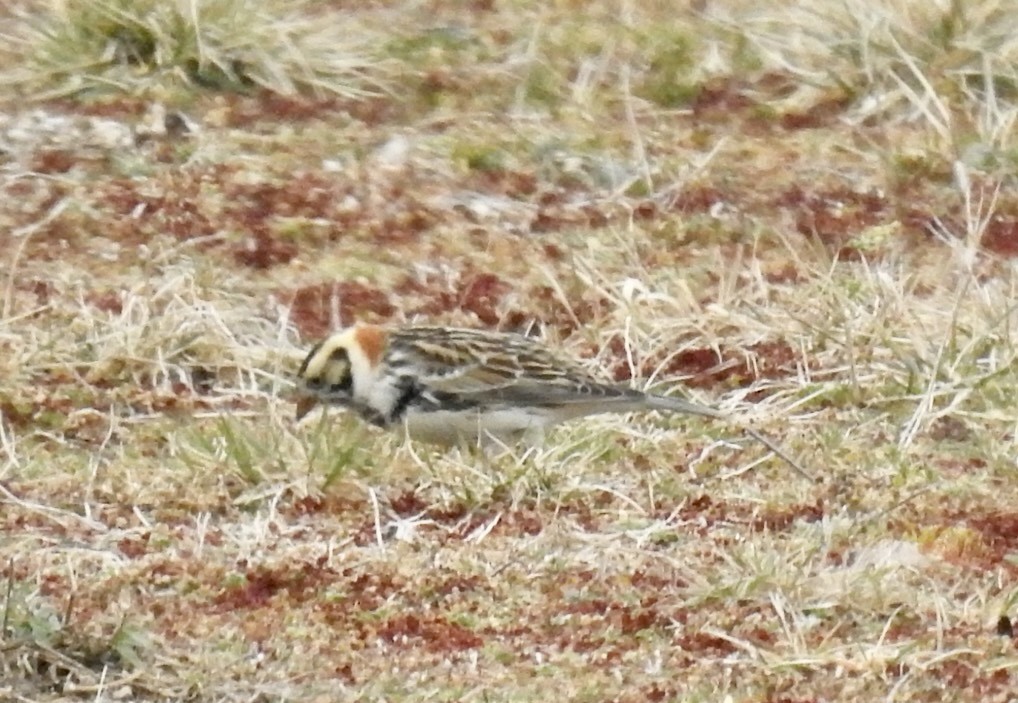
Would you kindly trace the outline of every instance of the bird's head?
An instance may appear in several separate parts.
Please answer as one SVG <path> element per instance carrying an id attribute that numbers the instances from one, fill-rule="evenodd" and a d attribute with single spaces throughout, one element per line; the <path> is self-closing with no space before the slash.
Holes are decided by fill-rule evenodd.
<path id="1" fill-rule="evenodd" d="M 304 360 L 297 373 L 296 416 L 298 420 L 305 416 L 318 404 L 332 405 L 349 408 L 355 405 L 355 393 L 371 382 L 378 368 L 387 345 L 388 336 L 385 330 L 374 325 L 358 324 L 333 334 L 313 347 Z"/>
<path id="2" fill-rule="evenodd" d="M 296 410 L 296 417 L 299 421 L 319 404 L 346 406 L 352 401 L 353 385 L 353 377 L 349 346 L 352 340 L 342 334 L 336 334 L 316 344 L 306 356 L 297 373 Z"/>

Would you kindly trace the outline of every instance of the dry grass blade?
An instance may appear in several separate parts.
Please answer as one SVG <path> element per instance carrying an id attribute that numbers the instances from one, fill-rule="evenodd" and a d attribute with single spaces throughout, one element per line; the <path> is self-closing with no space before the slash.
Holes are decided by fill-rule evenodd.
<path id="1" fill-rule="evenodd" d="M 752 429 L 743 427 L 742 431 L 765 446 L 773 453 L 784 461 L 797 473 L 804 478 L 813 482 L 818 480 L 806 470 L 798 461 L 793 458 L 783 449 L 768 437 Z"/>

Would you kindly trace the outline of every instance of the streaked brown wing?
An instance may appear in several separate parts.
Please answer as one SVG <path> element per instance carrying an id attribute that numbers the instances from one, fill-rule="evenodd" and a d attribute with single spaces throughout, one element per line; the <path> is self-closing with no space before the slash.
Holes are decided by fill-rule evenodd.
<path id="1" fill-rule="evenodd" d="M 491 393 L 507 400 L 511 398 L 522 404 L 537 398 L 555 395 L 564 399 L 576 394 L 579 387 L 601 385 L 582 369 L 556 356 L 538 343 L 519 335 L 476 330 L 424 327 L 413 327 L 398 331 L 393 338 L 393 350 L 404 358 L 404 362 L 416 368 L 423 384 L 438 391 L 459 394 Z"/>

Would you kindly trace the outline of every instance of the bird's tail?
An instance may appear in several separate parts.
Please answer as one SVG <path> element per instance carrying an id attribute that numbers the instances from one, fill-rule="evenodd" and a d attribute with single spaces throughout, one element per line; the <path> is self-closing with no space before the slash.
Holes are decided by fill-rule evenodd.
<path id="1" fill-rule="evenodd" d="M 677 412 L 702 416 L 717 419 L 726 419 L 725 415 L 715 410 L 678 397 L 649 394 L 645 394 L 644 399 L 645 407 L 656 410 L 662 411 Z"/>

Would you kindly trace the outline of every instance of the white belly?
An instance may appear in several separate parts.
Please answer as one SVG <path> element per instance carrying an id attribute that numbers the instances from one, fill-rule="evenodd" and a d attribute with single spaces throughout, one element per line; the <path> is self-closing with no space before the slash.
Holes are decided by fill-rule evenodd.
<path id="1" fill-rule="evenodd" d="M 422 441 L 448 445 L 464 442 L 472 444 L 485 444 L 495 440 L 507 443 L 519 441 L 524 434 L 539 434 L 553 422 L 553 418 L 545 412 L 532 409 L 506 408 L 489 410 L 482 413 L 475 411 L 436 411 L 424 412 L 412 410 L 407 413 L 405 420 L 406 429 L 411 438 Z"/>

